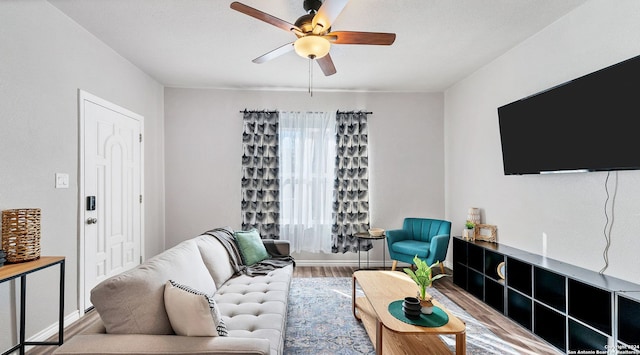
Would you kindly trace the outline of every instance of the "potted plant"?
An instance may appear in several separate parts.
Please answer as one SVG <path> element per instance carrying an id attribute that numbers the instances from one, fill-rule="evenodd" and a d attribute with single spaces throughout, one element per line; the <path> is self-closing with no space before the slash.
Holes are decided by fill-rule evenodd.
<path id="1" fill-rule="evenodd" d="M 465 224 L 465 229 L 463 232 L 463 236 L 465 239 L 473 241 L 475 238 L 475 225 L 473 222 L 469 221 L 468 220 Z"/>
<path id="2" fill-rule="evenodd" d="M 433 281 L 441 278 L 447 276 L 446 274 L 440 274 L 433 276 L 432 273 L 432 268 L 439 265 L 439 261 L 430 266 L 416 255 L 413 260 L 416 267 L 416 272 L 410 268 L 404 268 L 404 272 L 410 276 L 413 281 L 419 286 L 418 299 L 420 300 L 422 308 L 422 313 L 431 314 L 433 305 L 431 296 L 427 297 L 426 288 L 431 286 Z"/>

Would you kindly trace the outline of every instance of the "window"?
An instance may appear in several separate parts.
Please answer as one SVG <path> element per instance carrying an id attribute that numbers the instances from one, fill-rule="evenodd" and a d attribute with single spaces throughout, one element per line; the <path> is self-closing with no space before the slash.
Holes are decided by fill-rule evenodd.
<path id="1" fill-rule="evenodd" d="M 331 252 L 331 238 L 333 198 L 334 171 L 336 152 L 335 113 L 317 112 L 280 112 L 279 127 L 280 213 L 280 239 L 291 241 L 291 252 L 310 251 L 308 252 Z"/>

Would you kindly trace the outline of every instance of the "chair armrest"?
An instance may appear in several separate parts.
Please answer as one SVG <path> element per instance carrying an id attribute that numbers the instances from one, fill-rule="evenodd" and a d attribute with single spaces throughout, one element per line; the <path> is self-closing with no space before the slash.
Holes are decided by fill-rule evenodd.
<path id="1" fill-rule="evenodd" d="M 398 230 L 389 230 L 385 232 L 388 243 L 390 245 L 396 242 L 403 240 L 410 239 L 409 233 L 407 231 L 400 229 L 396 229 Z"/>
<path id="2" fill-rule="evenodd" d="M 432 237 L 429 248 L 429 258 L 433 260 L 433 263 L 438 262 L 443 262 L 446 257 L 446 252 L 447 252 L 450 235 L 448 234 L 444 234 L 438 235 Z"/>
<path id="3" fill-rule="evenodd" d="M 290 241 L 288 240 L 264 239 L 262 241 L 269 255 L 274 256 L 290 256 Z"/>
<path id="4" fill-rule="evenodd" d="M 171 335 L 118 334 L 82 334 L 74 336 L 52 353 L 57 355 L 76 354 L 99 354 L 103 355 L 110 354 L 204 354 L 231 355 L 246 354 L 257 355 L 270 355 L 271 351 L 268 339 L 254 338 L 228 337 L 194 337 Z"/>

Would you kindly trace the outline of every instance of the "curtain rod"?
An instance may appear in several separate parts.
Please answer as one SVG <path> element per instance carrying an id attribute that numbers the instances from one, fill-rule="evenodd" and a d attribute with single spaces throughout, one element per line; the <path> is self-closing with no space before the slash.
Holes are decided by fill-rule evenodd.
<path id="1" fill-rule="evenodd" d="M 338 109 L 337 113 L 345 114 L 356 113 L 373 114 L 373 112 L 361 111 L 353 111 L 355 110 L 349 111 L 339 111 Z"/>
<path id="2" fill-rule="evenodd" d="M 275 110 L 249 110 L 245 109 L 238 112 L 243 113 L 256 113 L 260 112 L 271 113 L 275 113 L 279 111 Z"/>
<path id="3" fill-rule="evenodd" d="M 271 113 L 275 113 L 279 111 L 275 110 L 248 110 L 247 109 L 239 111 L 239 113 L 256 113 L 260 112 Z M 373 112 L 367 111 L 353 111 L 355 110 L 349 111 L 339 111 L 338 109 L 337 113 L 341 114 L 360 113 L 369 114 L 373 114 Z"/>

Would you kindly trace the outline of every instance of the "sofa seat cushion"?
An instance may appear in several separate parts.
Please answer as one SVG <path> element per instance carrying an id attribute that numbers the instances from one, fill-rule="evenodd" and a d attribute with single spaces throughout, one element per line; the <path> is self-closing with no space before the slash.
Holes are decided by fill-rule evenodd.
<path id="1" fill-rule="evenodd" d="M 293 266 L 289 266 L 271 271 L 266 275 L 250 277 L 245 275 L 241 275 L 230 279 L 223 285 L 219 287 L 214 299 L 218 305 L 230 337 L 265 338 L 271 342 L 272 353 L 281 354 L 284 348 L 284 333 L 286 328 L 287 302 L 293 270 Z"/>
<path id="2" fill-rule="evenodd" d="M 104 323 L 107 333 L 122 334 L 174 334 L 164 304 L 164 291 L 165 283 L 170 280 L 189 286 L 206 294 L 215 294 L 216 286 L 202 259 L 196 243 L 192 240 L 188 240 L 149 259 L 134 269 L 129 270 L 105 280 L 91 290 L 91 301 Z"/>
<path id="3" fill-rule="evenodd" d="M 391 245 L 392 250 L 397 253 L 409 255 L 417 255 L 418 257 L 423 259 L 427 257 L 429 253 L 430 243 L 417 240 L 405 240 L 396 242 Z"/>

